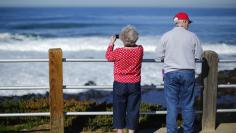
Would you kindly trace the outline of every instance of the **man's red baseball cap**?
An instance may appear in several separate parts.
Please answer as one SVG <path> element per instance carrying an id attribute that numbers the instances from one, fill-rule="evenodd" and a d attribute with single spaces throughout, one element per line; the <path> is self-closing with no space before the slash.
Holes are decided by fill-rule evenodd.
<path id="1" fill-rule="evenodd" d="M 180 12 L 176 14 L 174 18 L 174 21 L 177 22 L 179 20 L 188 20 L 190 24 L 191 23 L 193 22 L 189 19 L 189 18 L 188 14 L 184 12 Z"/>

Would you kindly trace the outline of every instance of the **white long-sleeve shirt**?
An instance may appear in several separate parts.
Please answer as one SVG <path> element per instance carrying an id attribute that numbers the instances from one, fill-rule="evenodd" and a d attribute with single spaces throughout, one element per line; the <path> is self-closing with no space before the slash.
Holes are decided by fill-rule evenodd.
<path id="1" fill-rule="evenodd" d="M 164 59 L 164 72 L 166 73 L 172 71 L 183 69 L 195 69 L 195 59 L 201 59 L 203 51 L 201 44 L 197 36 L 193 33 L 189 31 L 182 27 L 176 27 L 166 33 L 161 37 L 160 42 L 157 47 L 156 50 L 156 54 L 158 59 Z"/>

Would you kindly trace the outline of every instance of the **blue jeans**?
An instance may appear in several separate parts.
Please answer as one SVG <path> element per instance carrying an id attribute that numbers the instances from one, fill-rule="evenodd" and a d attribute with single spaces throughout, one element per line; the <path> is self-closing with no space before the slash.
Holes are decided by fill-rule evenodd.
<path id="1" fill-rule="evenodd" d="M 113 128 L 120 129 L 127 128 L 132 130 L 136 130 L 138 128 L 139 114 L 139 110 L 141 98 L 141 89 L 140 82 L 136 83 L 122 83 L 114 81 L 113 88 Z"/>
<path id="2" fill-rule="evenodd" d="M 194 119 L 195 115 L 194 110 L 194 100 L 195 74 L 194 70 L 178 70 L 176 71 L 169 72 L 165 74 L 164 75 L 164 91 L 166 100 L 167 108 L 167 114 L 166 118 L 167 130 L 168 133 L 176 133 L 178 132 L 176 119 L 177 119 L 178 113 L 178 109 L 180 106 L 183 120 L 183 125 L 184 133 L 192 133 L 194 130 Z"/>

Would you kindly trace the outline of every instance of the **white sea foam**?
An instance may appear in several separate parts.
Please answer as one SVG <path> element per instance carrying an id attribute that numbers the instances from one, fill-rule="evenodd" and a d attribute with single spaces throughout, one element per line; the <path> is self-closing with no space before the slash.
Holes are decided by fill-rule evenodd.
<path id="1" fill-rule="evenodd" d="M 90 57 L 95 58 L 104 58 L 104 54 L 108 44 L 110 40 L 110 37 L 88 37 L 66 38 L 43 38 L 32 36 L 28 36 L 16 34 L 4 33 L 0 33 L 0 56 L 5 59 L 12 58 L 36 58 L 47 57 L 47 52 L 49 48 L 61 48 L 67 55 L 67 57 L 84 58 Z M 25 63 L 23 64 L 0 64 L 0 74 L 1 72 L 0 81 L 0 86 L 48 86 L 48 65 L 44 63 L 40 64 L 33 64 Z M 95 82 L 98 85 L 111 85 L 113 81 L 113 68 L 112 63 L 66 63 L 63 65 L 64 85 L 83 85 L 90 80 Z M 142 67 L 142 85 L 146 84 L 149 85 L 153 84 L 157 85 L 163 83 L 162 78 L 161 70 L 162 68 L 161 64 L 149 63 L 144 63 Z M 159 36 L 141 36 L 138 43 L 144 45 L 145 53 L 146 58 L 150 58 L 154 57 L 154 52 L 160 38 Z M 215 51 L 221 55 L 236 55 L 236 45 L 220 44 L 210 44 L 204 43 L 203 46 L 204 50 L 211 50 Z M 44 93 L 47 91 L 21 91 L 23 90 L 16 91 L 12 91 L 0 91 L 0 95 L 22 95 L 30 93 Z M 220 66 L 220 69 L 231 69 L 235 67 L 235 64 L 230 66 L 226 64 L 228 66 Z M 65 92 L 70 93 L 75 93 L 85 91 L 83 90 L 65 90 Z M 118 39 L 118 47 L 123 45 Z M 96 51 L 94 52 L 87 52 L 89 51 Z"/>
<path id="2" fill-rule="evenodd" d="M 62 48 L 63 51 L 76 51 L 74 52 L 81 51 L 105 51 L 109 42 L 110 38 L 108 37 L 80 37 L 74 38 L 76 37 L 60 38 L 42 38 L 33 36 L 29 36 L 17 34 L 4 33 L 0 33 L 0 50 L 7 51 L 19 51 L 40 52 L 47 52 L 49 48 Z M 203 49 L 206 50 L 212 50 L 218 53 L 219 54 L 236 54 L 236 43 L 235 45 L 231 44 L 219 43 L 204 43 L 203 41 Z M 141 36 L 138 42 L 139 44 L 143 44 L 145 52 L 154 52 L 160 38 L 159 36 Z M 118 41 L 118 47 L 122 45 L 121 41 Z"/>

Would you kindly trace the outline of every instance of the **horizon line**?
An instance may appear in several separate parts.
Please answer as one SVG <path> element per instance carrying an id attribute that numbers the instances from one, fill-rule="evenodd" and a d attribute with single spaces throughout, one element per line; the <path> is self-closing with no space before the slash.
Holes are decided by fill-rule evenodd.
<path id="1" fill-rule="evenodd" d="M 166 7 L 158 6 L 1 6 L 0 4 L 0 8 L 182 8 L 191 9 L 189 8 L 193 9 L 191 8 L 198 9 L 236 9 L 236 7 L 184 7 L 186 6 L 181 7 L 165 6 Z"/>

